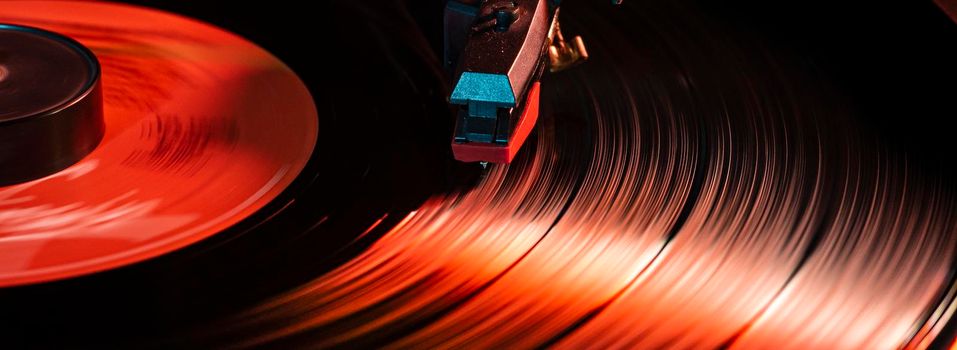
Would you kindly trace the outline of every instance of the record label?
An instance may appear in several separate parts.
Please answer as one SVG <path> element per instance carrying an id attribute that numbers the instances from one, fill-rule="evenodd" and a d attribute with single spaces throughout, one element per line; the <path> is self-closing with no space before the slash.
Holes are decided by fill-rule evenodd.
<path id="1" fill-rule="evenodd" d="M 35 27 L 69 36 L 92 50 L 102 65 L 105 134 L 99 147 L 75 165 L 45 178 L 0 188 L 0 286 L 41 282 L 105 270 L 163 254 L 206 238 L 240 221 L 272 200 L 299 174 L 314 149 L 318 132 L 317 112 L 307 88 L 287 66 L 261 48 L 237 36 L 207 24 L 163 12 L 116 4 L 48 1 L 7 1 L 0 3 L 0 22 Z"/>

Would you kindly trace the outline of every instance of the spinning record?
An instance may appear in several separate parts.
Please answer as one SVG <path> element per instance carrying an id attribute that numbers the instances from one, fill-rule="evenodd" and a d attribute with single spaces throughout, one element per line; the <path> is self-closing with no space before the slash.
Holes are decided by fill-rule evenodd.
<path id="1" fill-rule="evenodd" d="M 952 147 L 906 148 L 896 132 L 940 136 L 932 115 L 956 116 L 957 26 L 934 6 L 870 8 L 874 16 L 858 16 L 858 7 L 759 12 L 768 25 L 792 13 L 805 42 L 741 19 L 759 16 L 696 0 L 628 1 L 615 9 L 604 1 L 562 1 L 562 30 L 584 37 L 590 61 L 541 79 L 538 123 L 510 164 L 456 163 L 449 142 L 455 120 L 448 99 L 451 86 L 442 62 L 440 2 L 332 0 L 319 13 L 249 2 L 253 29 L 235 28 L 287 59 L 317 96 L 315 102 L 297 76 L 275 58 L 241 38 L 184 17 L 117 4 L 25 1 L 0 2 L 0 22 L 31 26 L 70 36 L 93 51 L 101 64 L 105 133 L 98 147 L 76 164 L 45 178 L 0 188 L 0 287 L 0 338 L 7 344 L 54 348 L 301 348 L 918 349 L 952 347 L 957 326 L 957 188 Z M 320 50 L 289 33 L 316 37 Z M 887 133 L 872 122 L 884 117 L 892 127 Z M 938 84 L 918 85 L 915 75 Z M 907 24 L 889 28 L 888 17 Z M 928 45 L 914 38 L 940 39 Z"/>
<path id="2" fill-rule="evenodd" d="M 0 4 L 0 23 L 31 26 L 62 34 L 83 44 L 95 54 L 102 68 L 103 116 L 106 130 L 100 145 L 78 163 L 44 178 L 0 188 L 0 287 L 69 277 L 107 269 L 153 257 L 208 237 L 239 221 L 272 200 L 301 172 L 314 147 L 318 133 L 316 110 L 308 90 L 289 68 L 265 51 L 239 37 L 209 25 L 167 13 L 116 4 L 42 1 L 5 1 Z M 19 72 L 4 71 L 12 78 Z"/>
<path id="3" fill-rule="evenodd" d="M 688 1 L 664 2 L 627 1 L 620 9 L 603 8 L 598 2 L 570 2 L 561 9 L 568 29 L 586 38 L 592 59 L 580 67 L 542 80 L 540 125 L 511 165 L 491 164 L 474 185 L 435 194 L 410 213 L 393 212 L 353 235 L 382 234 L 373 244 L 340 265 L 195 334 L 218 338 L 222 345 L 249 347 L 519 348 L 702 349 L 870 349 L 923 348 L 952 340 L 945 328 L 953 313 L 957 197 L 951 185 L 908 156 L 894 149 L 854 118 L 857 113 L 874 113 L 867 101 L 845 99 L 819 69 L 753 34 L 743 33 L 701 13 L 700 6 Z M 363 42 L 388 48 L 402 70 L 418 65 L 408 58 L 416 47 L 396 44 L 404 38 L 383 28 Z M 357 12 L 373 18 L 386 12 L 356 2 Z M 428 78 L 408 79 L 409 91 L 425 91 Z M 907 66 L 885 66 L 888 71 L 914 69 Z M 426 117 L 408 122 L 426 125 Z M 936 75 L 953 71 L 935 67 Z"/>

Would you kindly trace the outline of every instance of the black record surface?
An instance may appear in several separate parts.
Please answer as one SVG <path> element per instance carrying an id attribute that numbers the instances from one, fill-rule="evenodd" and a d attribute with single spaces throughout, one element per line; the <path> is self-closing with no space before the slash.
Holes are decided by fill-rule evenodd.
<path id="1" fill-rule="evenodd" d="M 75 279 L 0 290 L 0 332 L 14 347 L 163 348 L 238 346 L 334 347 L 379 346 L 626 346 L 753 347 L 777 342 L 776 334 L 790 334 L 794 344 L 832 345 L 841 335 L 827 335 L 811 315 L 772 313 L 772 305 L 798 305 L 832 319 L 858 312 L 846 330 L 866 318 L 907 323 L 908 331 L 874 325 L 866 331 L 903 334 L 886 344 L 949 345 L 955 328 L 934 312 L 953 303 L 954 253 L 957 245 L 954 149 L 945 120 L 957 114 L 957 26 L 930 3 L 860 6 L 800 3 L 770 4 L 738 1 L 717 5 L 692 1 L 650 2 L 630 1 L 616 9 L 601 1 L 567 1 L 562 10 L 564 31 L 584 36 L 593 59 L 584 66 L 544 80 L 541 123 L 513 165 L 489 167 L 453 162 L 449 148 L 452 122 L 446 101 L 448 81 L 440 67 L 441 1 L 329 1 L 316 11 L 293 4 L 136 1 L 211 22 L 256 42 L 289 64 L 309 86 L 319 109 L 320 138 L 315 153 L 299 179 L 276 201 L 235 227 L 186 249 L 136 265 Z M 816 296 L 843 300 L 847 307 L 813 302 Z M 705 282 L 688 288 L 679 277 Z M 715 266 L 709 273 L 693 269 L 698 265 Z M 429 277 L 412 281 L 409 270 Z M 362 276 L 382 277 L 362 284 Z"/>

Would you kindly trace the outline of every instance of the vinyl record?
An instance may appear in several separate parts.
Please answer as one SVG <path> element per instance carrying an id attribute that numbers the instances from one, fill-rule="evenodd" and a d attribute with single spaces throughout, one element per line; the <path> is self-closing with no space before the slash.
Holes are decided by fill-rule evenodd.
<path id="1" fill-rule="evenodd" d="M 862 122 L 877 101 L 851 99 L 825 70 L 753 33 L 743 32 L 704 14 L 701 6 L 688 1 L 671 3 L 628 1 L 619 10 L 596 4 L 563 5 L 564 27 L 586 37 L 592 59 L 575 70 L 547 77 L 542 84 L 540 127 L 511 165 L 492 164 L 474 185 L 433 195 L 420 206 L 387 225 L 378 221 L 353 233 L 383 232 L 373 244 L 336 268 L 195 333 L 230 346 L 436 348 L 600 348 L 869 349 L 924 348 L 951 340 L 945 328 L 953 313 L 957 197 L 952 183 L 894 147 Z M 376 43 L 401 60 L 417 48 L 399 46 L 404 37 L 387 32 L 393 23 L 374 24 Z M 376 18 L 389 10 L 355 3 L 356 12 Z M 409 79 L 410 91 L 424 91 L 427 78 Z M 903 65 L 884 67 L 890 72 L 910 69 Z"/>
<path id="2" fill-rule="evenodd" d="M 761 13 L 766 22 L 785 21 L 793 13 L 807 42 L 744 24 L 753 13 L 694 0 L 630 1 L 613 8 L 604 1 L 562 1 L 562 29 L 583 36 L 591 58 L 580 66 L 542 79 L 539 122 L 511 164 L 465 164 L 452 160 L 448 73 L 441 65 L 441 1 L 334 1 L 317 13 L 285 4 L 237 3 L 229 10 L 254 12 L 245 33 L 289 61 L 313 92 L 316 104 L 289 69 L 242 39 L 187 19 L 150 10 L 100 3 L 0 2 L 0 21 L 28 24 L 71 35 L 96 51 L 104 67 L 108 130 L 102 146 L 81 162 L 53 177 L 0 190 L 22 189 L 0 199 L 0 238 L 50 237 L 24 261 L 41 261 L 45 251 L 74 256 L 83 242 L 67 241 L 71 232 L 147 234 L 158 227 L 181 240 L 153 250 L 154 258 L 90 274 L 39 275 L 0 289 L 0 337 L 15 345 L 51 348 L 523 348 L 918 349 L 952 347 L 957 322 L 957 184 L 939 154 L 901 146 L 904 134 L 943 135 L 927 115 L 951 115 L 957 111 L 950 98 L 957 93 L 957 45 L 957 26 L 933 6 L 858 8 Z M 55 220 L 24 220 L 12 209 L 40 207 L 74 215 Z M 32 223 L 60 223 L 62 236 L 32 234 Z M 942 82 L 937 86 L 915 84 L 912 75 Z M 138 249 L 124 244 L 113 252 L 127 254 Z M 221 9 L 211 6 L 205 14 L 216 19 Z M 909 25 L 889 28 L 888 17 Z M 888 121 L 889 131 L 875 126 L 874 120 Z M 92 213 L 78 203 L 97 203 Z M 941 40 L 925 44 L 914 37 Z"/>
<path id="3" fill-rule="evenodd" d="M 318 130 L 316 111 L 311 95 L 296 75 L 278 59 L 246 40 L 212 26 L 172 14 L 142 8 L 106 3 L 39 1 L 5 1 L 0 4 L 0 22 L 38 27 L 72 37 L 93 51 L 102 66 L 105 134 L 101 145 L 80 162 L 51 176 L 29 182 L 0 188 L 0 286 L 40 282 L 94 272 L 136 262 L 180 248 L 214 234 L 238 222 L 274 199 L 301 172 L 315 145 Z"/>

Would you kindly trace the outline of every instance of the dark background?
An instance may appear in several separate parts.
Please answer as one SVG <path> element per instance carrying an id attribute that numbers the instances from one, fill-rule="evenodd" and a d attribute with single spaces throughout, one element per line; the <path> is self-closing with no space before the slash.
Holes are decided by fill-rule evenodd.
<path id="1" fill-rule="evenodd" d="M 699 1 L 695 1 L 702 12 L 739 30 L 764 37 L 768 41 L 794 52 L 821 69 L 843 94 L 849 97 L 865 127 L 872 127 L 882 134 L 894 149 L 905 151 L 923 162 L 926 169 L 942 172 L 949 177 L 956 175 L 953 119 L 957 118 L 957 26 L 931 1 L 896 0 L 892 1 Z M 321 54 L 336 54 L 336 48 L 315 50 L 316 46 L 343 33 L 323 31 L 317 22 L 330 21 L 337 13 L 329 7 L 312 3 L 308 6 L 291 2 L 275 1 L 267 3 L 213 0 L 198 1 L 131 0 L 126 2 L 163 9 L 201 19 L 240 34 L 270 51 L 294 69 L 313 90 L 320 74 L 335 67 L 323 67 Z M 436 50 L 440 51 L 442 0 L 369 0 L 370 7 L 382 3 L 400 3 L 407 6 Z M 580 3 L 589 1 L 605 5 L 606 0 L 575 0 Z M 361 26 L 362 18 L 355 18 L 356 26 Z"/>

